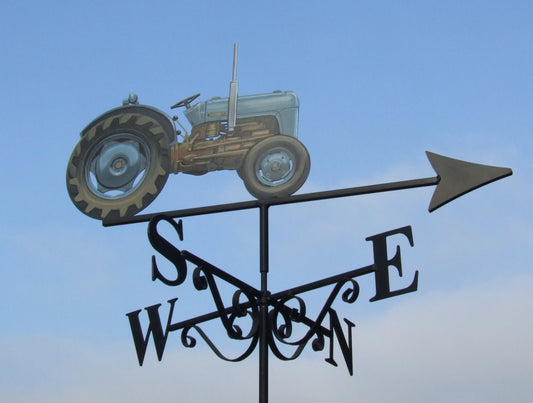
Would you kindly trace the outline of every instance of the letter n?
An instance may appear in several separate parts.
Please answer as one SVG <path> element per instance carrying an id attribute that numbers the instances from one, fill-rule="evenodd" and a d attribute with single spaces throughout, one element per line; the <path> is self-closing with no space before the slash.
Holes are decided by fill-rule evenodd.
<path id="1" fill-rule="evenodd" d="M 161 304 L 158 304 L 144 308 L 148 314 L 149 324 L 145 336 L 143 333 L 139 318 L 139 314 L 143 310 L 139 310 L 126 314 L 129 320 L 130 325 L 140 367 L 142 366 L 144 359 L 150 335 L 152 335 L 156 350 L 158 360 L 161 361 L 165 347 L 175 303 L 178 298 L 175 298 L 168 301 L 170 304 L 170 309 L 166 328 L 164 332 L 162 326 L 158 310 Z"/>
<path id="2" fill-rule="evenodd" d="M 352 333 L 352 328 L 356 325 L 345 318 L 344 320 L 348 327 L 348 341 L 346 340 L 336 311 L 330 308 L 328 311 L 330 320 L 330 356 L 325 361 L 337 367 L 333 352 L 334 348 L 334 340 L 335 334 L 348 369 L 350 375 L 353 375 L 353 356 Z"/>

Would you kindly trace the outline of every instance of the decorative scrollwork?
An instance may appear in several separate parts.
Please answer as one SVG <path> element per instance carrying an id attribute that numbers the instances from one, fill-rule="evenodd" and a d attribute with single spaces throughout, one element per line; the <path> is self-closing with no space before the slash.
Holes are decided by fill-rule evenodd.
<path id="1" fill-rule="evenodd" d="M 257 333 L 258 323 L 258 312 L 257 301 L 248 291 L 240 289 L 233 294 L 232 303 L 232 309 L 228 311 L 223 302 L 215 280 L 213 266 L 204 264 L 197 266 L 193 273 L 193 283 L 196 289 L 201 290 L 210 290 L 217 309 L 218 315 L 229 337 L 233 339 L 242 340 L 250 338 Z M 251 323 L 249 332 L 245 334 L 240 326 L 235 324 L 235 319 L 247 317 L 248 315 L 251 319 Z M 242 294 L 247 298 L 246 304 L 240 301 Z"/>
<path id="2" fill-rule="evenodd" d="M 316 338 L 312 341 L 312 347 L 313 351 L 318 352 L 316 351 L 321 351 L 324 349 L 325 345 L 325 340 L 324 335 L 321 331 L 316 334 Z"/>
<path id="3" fill-rule="evenodd" d="M 244 353 L 234 358 L 230 358 L 224 355 L 215 345 L 209 338 L 206 334 L 198 325 L 186 326 L 188 327 L 183 328 L 181 335 L 181 340 L 183 345 L 188 348 L 192 348 L 196 346 L 196 340 L 193 336 L 189 335 L 190 330 L 193 329 L 197 332 L 216 355 L 220 358 L 226 361 L 235 362 L 241 361 L 247 358 L 254 351 L 258 341 L 258 337 L 257 333 L 252 337 L 248 346 Z"/>
<path id="4" fill-rule="evenodd" d="M 359 298 L 360 287 L 355 278 L 367 274 L 377 272 L 376 263 L 271 295 L 266 288 L 266 282 L 262 283 L 260 291 L 186 250 L 180 250 L 172 246 L 160 236 L 156 229 L 157 222 L 164 220 L 170 222 L 182 240 L 181 222 L 177 224 L 167 217 L 158 216 L 151 224 L 149 228 L 151 242 L 155 243 L 159 251 L 175 265 L 178 273 L 176 280 L 168 280 L 160 274 L 154 263 L 154 272 L 161 281 L 168 285 L 179 285 L 186 280 L 187 261 L 195 267 L 192 274 L 192 282 L 197 291 L 209 291 L 216 307 L 216 311 L 177 323 L 172 323 L 172 315 L 177 298 L 168 301 L 170 306 L 167 328 L 163 329 L 158 312 L 159 304 L 146 308 L 151 323 L 145 335 L 143 335 L 139 319 L 140 309 L 128 314 L 141 366 L 148 338 L 152 333 L 159 359 L 161 359 L 168 334 L 181 329 L 181 341 L 184 347 L 193 349 L 197 344 L 197 336 L 190 335 L 193 330 L 201 337 L 218 357 L 227 361 L 240 361 L 249 356 L 261 340 L 261 350 L 269 349 L 280 360 L 293 360 L 298 358 L 309 342 L 314 351 L 323 351 L 326 346 L 326 339 L 329 339 L 329 355 L 325 361 L 337 365 L 332 352 L 335 337 L 351 374 L 352 372 L 352 343 L 351 330 L 355 325 L 346 319 L 343 320 L 348 326 L 348 338 L 344 333 L 343 326 L 336 312 L 332 306 L 339 295 L 343 302 L 352 304 Z M 219 320 L 231 340 L 244 341 L 248 344 L 243 353 L 233 358 L 225 356 L 216 346 L 199 324 L 215 319 Z M 300 294 L 330 285 L 334 286 L 318 314 L 314 320 L 308 316 L 306 304 Z M 224 303 L 218 286 L 219 281 L 234 287 L 230 305 Z M 397 292 L 392 292 L 382 284 L 376 297 L 382 298 Z M 378 241 L 400 230 L 373 237 Z M 268 218 L 263 205 L 261 216 L 261 222 Z"/>
<path id="5" fill-rule="evenodd" d="M 350 282 L 352 286 L 352 287 L 347 289 L 342 295 L 342 300 L 347 303 L 354 303 L 357 299 L 359 295 L 360 289 L 360 287 L 358 283 L 354 279 L 350 279 L 345 283 Z"/>
<path id="6" fill-rule="evenodd" d="M 208 283 L 206 278 L 202 273 L 202 268 L 198 265 L 193 272 L 193 284 L 197 290 L 201 291 L 202 290 L 206 290 L 208 287 Z"/>
<path id="7" fill-rule="evenodd" d="M 192 281 L 195 288 L 199 291 L 210 290 L 217 312 L 210 315 L 210 319 L 219 318 L 229 337 L 236 340 L 250 340 L 245 352 L 236 357 L 230 358 L 223 354 L 220 350 L 201 328 L 198 323 L 206 318 L 193 319 L 171 327 L 171 331 L 181 329 L 181 340 L 183 347 L 190 348 L 197 346 L 197 339 L 190 334 L 191 330 L 195 330 L 217 356 L 225 361 L 241 361 L 248 357 L 254 350 L 258 342 L 259 312 L 257 299 L 253 288 L 239 288 L 233 294 L 230 308 L 226 308 L 222 300 L 217 284 L 217 278 L 221 278 L 231 284 L 233 278 L 227 278 L 226 273 L 212 265 L 200 259 L 187 251 L 182 251 L 187 260 L 198 265 L 193 272 Z M 234 322 L 248 317 L 250 321 L 249 330 L 245 333 L 242 327 Z"/>
<path id="8" fill-rule="evenodd" d="M 238 290 L 233 294 L 232 303 L 233 312 L 228 317 L 228 324 L 230 324 L 235 333 L 239 337 L 232 337 L 238 339 L 247 339 L 257 334 L 257 330 L 259 326 L 259 314 L 257 302 L 254 298 L 242 290 Z M 243 336 L 242 328 L 234 323 L 237 319 L 246 317 L 246 315 L 250 317 L 252 321 L 249 332 Z M 247 299 L 248 304 L 242 303 L 240 301 L 240 296 L 244 294 Z M 249 309 L 244 308 L 245 305 L 251 305 Z"/>
<path id="9" fill-rule="evenodd" d="M 301 343 L 301 340 L 294 342 L 286 341 L 292 336 L 293 330 L 293 322 L 300 323 L 304 320 L 306 313 L 306 305 L 302 298 L 295 296 L 289 296 L 274 303 L 274 308 L 270 310 L 269 315 L 273 335 L 279 340 L 287 344 L 297 345 Z M 298 304 L 298 308 L 292 308 L 286 305 L 290 300 L 295 300 Z M 278 326 L 278 318 L 280 314 L 284 323 Z"/>
<path id="10" fill-rule="evenodd" d="M 312 320 L 306 316 L 306 305 L 302 298 L 294 295 L 290 295 L 270 303 L 273 307 L 269 313 L 270 327 L 272 335 L 269 341 L 272 352 L 279 358 L 283 360 L 292 360 L 297 358 L 301 353 L 309 341 L 313 339 L 311 344 L 314 351 L 322 351 L 325 346 L 325 337 L 333 338 L 333 331 L 321 325 L 326 315 L 331 312 L 331 306 L 343 288 L 348 285 L 341 296 L 342 301 L 348 303 L 352 303 L 356 301 L 359 295 L 360 288 L 358 283 L 352 278 L 341 278 L 335 285 L 326 302 L 319 314 L 316 320 Z M 305 325 L 308 329 L 305 334 L 296 340 L 289 340 L 293 333 L 294 323 Z M 291 355 L 283 354 L 276 344 L 276 340 L 284 345 L 293 346 L 297 347 Z M 289 301 L 297 301 L 299 307 L 293 308 L 288 306 Z M 280 316 L 283 323 L 278 325 Z"/>

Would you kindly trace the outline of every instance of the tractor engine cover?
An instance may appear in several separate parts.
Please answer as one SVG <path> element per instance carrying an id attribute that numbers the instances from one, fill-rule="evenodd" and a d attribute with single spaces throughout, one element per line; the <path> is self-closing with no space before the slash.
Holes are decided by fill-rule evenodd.
<path id="1" fill-rule="evenodd" d="M 239 96 L 237 102 L 237 119 L 270 115 L 275 117 L 278 121 L 281 134 L 297 138 L 299 101 L 297 95 L 291 91 L 275 91 L 271 93 L 242 96 Z M 189 108 L 183 112 L 193 127 L 208 122 L 223 121 L 227 121 L 228 117 L 228 98 L 214 97 L 207 101 L 200 102 Z"/>

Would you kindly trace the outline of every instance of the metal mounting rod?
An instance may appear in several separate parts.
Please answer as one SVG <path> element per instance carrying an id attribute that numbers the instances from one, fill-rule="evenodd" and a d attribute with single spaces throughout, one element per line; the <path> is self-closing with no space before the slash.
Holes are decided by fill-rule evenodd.
<path id="1" fill-rule="evenodd" d="M 264 204 L 260 206 L 260 264 L 261 286 L 260 317 L 259 332 L 260 330 L 259 345 L 259 399 L 260 403 L 268 403 L 268 322 L 267 318 L 268 314 L 269 294 L 268 287 L 269 255 L 268 206 Z"/>

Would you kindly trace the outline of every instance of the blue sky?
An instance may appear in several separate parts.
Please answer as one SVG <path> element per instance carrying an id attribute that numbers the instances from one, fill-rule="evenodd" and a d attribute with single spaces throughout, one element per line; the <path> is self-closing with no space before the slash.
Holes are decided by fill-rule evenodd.
<path id="1" fill-rule="evenodd" d="M 398 288 L 409 284 L 415 270 L 420 270 L 419 292 L 383 301 L 368 303 L 374 291 L 372 278 L 361 281 L 362 295 L 353 306 L 337 302 L 338 315 L 354 321 L 355 375 L 350 378 L 342 364 L 336 369 L 323 361 L 327 354 L 309 352 L 296 362 L 270 361 L 270 395 L 272 401 L 457 401 L 527 401 L 533 392 L 529 378 L 533 360 L 531 341 L 533 303 L 531 181 L 533 64 L 530 2 L 345 1 L 199 2 L 95 1 L 84 4 L 63 1 L 4 1 L 0 7 L 2 22 L 0 28 L 2 137 L 0 178 L 4 186 L 0 233 L 2 264 L 1 279 L 0 398 L 4 401 L 146 401 L 174 401 L 179 393 L 185 401 L 249 401 L 257 398 L 257 355 L 240 364 L 222 362 L 203 345 L 186 350 L 174 334 L 161 363 L 150 350 L 143 368 L 139 368 L 125 313 L 179 296 L 175 317 L 184 319 L 213 309 L 208 300 L 188 282 L 174 289 L 150 281 L 150 249 L 144 224 L 107 228 L 79 213 L 69 200 L 65 184 L 66 164 L 84 126 L 104 111 L 120 105 L 129 92 L 136 92 L 141 102 L 168 112 L 175 102 L 200 91 L 202 100 L 228 94 L 234 41 L 239 43 L 239 93 L 243 95 L 282 90 L 294 90 L 300 98 L 299 135 L 311 154 L 311 173 L 300 193 L 434 175 L 424 150 L 479 163 L 511 167 L 515 175 L 466 195 L 430 215 L 427 211 L 432 188 L 271 208 L 270 286 L 274 292 L 371 263 L 372 249 L 365 237 L 407 225 L 413 228 L 414 248 L 400 238 L 405 276 L 394 280 Z M 185 239 L 181 246 L 254 285 L 259 287 L 257 211 L 184 219 Z M 199 177 L 173 174 L 147 213 L 251 199 L 235 172 L 218 172 Z M 238 351 L 215 324 L 210 331 L 217 343 L 231 351 Z M 310 305 L 321 306 L 324 295 L 307 296 Z"/>

